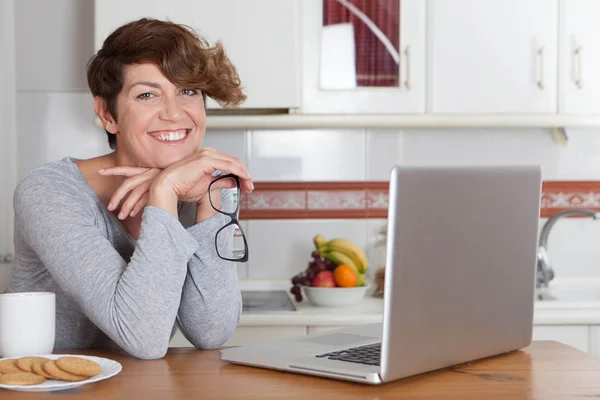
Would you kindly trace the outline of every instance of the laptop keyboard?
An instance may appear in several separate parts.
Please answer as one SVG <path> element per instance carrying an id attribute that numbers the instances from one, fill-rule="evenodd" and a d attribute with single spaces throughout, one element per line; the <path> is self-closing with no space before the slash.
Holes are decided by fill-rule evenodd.
<path id="1" fill-rule="evenodd" d="M 336 360 L 364 364 L 369 365 L 380 366 L 380 357 L 381 343 L 374 344 L 350 348 L 349 349 L 319 354 L 315 356 L 319 358 L 326 357 L 331 360 Z"/>

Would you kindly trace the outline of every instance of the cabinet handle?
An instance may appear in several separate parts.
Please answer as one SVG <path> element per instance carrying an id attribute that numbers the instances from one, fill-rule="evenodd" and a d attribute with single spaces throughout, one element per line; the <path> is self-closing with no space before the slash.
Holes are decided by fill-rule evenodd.
<path id="1" fill-rule="evenodd" d="M 574 57 L 576 58 L 577 71 L 575 81 L 576 86 L 580 89 L 584 88 L 583 87 L 582 76 L 582 48 L 583 47 L 579 46 L 575 49 L 574 53 Z"/>
<path id="2" fill-rule="evenodd" d="M 544 90 L 545 86 L 544 81 L 544 47 L 542 46 L 537 52 L 539 60 L 539 78 L 537 83 L 538 87 L 542 90 Z"/>
<path id="3" fill-rule="evenodd" d="M 411 90 L 412 86 L 411 81 L 411 55 L 410 46 L 407 46 L 404 52 L 406 59 L 406 78 L 405 83 L 404 83 L 407 90 Z"/>

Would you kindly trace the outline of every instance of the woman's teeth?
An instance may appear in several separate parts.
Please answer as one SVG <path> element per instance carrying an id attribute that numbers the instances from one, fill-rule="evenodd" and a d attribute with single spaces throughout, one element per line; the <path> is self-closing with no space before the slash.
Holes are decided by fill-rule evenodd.
<path id="1" fill-rule="evenodd" d="M 156 138 L 163 141 L 175 141 L 183 139 L 186 135 L 187 130 L 178 130 L 180 131 L 176 131 L 162 134 L 154 136 Z"/>

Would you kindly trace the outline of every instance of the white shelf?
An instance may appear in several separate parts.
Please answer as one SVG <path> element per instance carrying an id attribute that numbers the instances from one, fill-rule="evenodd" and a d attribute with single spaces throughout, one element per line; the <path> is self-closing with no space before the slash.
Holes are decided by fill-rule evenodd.
<path id="1" fill-rule="evenodd" d="M 386 115 L 317 115 L 288 114 L 284 115 L 246 115 L 232 116 L 208 115 L 207 120 L 207 128 L 212 129 L 291 129 L 330 128 L 368 128 L 447 127 L 534 127 L 543 128 L 566 127 L 600 127 L 600 115 L 582 116 L 536 115 Z"/>

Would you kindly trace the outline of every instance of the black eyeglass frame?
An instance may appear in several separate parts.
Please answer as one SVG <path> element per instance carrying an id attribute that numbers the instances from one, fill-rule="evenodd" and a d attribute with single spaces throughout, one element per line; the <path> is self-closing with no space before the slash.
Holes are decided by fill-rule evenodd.
<path id="1" fill-rule="evenodd" d="M 247 262 L 249 252 L 246 237 L 241 225 L 237 217 L 239 210 L 239 201 L 241 192 L 240 187 L 239 176 L 230 173 L 230 174 L 221 175 L 210 183 L 208 190 L 209 202 L 214 210 L 231 218 L 231 221 L 218 230 L 215 236 L 215 248 L 218 256 L 224 260 L 236 262 Z M 211 193 L 211 188 L 214 183 L 226 178 L 232 178 L 235 180 L 237 188 L 237 194 L 236 209 L 230 213 L 224 211 L 214 206 L 210 193 Z M 237 225 L 242 235 L 244 246 L 244 257 L 235 259 L 223 257 L 219 253 L 217 239 L 220 232 L 231 225 Z"/>

